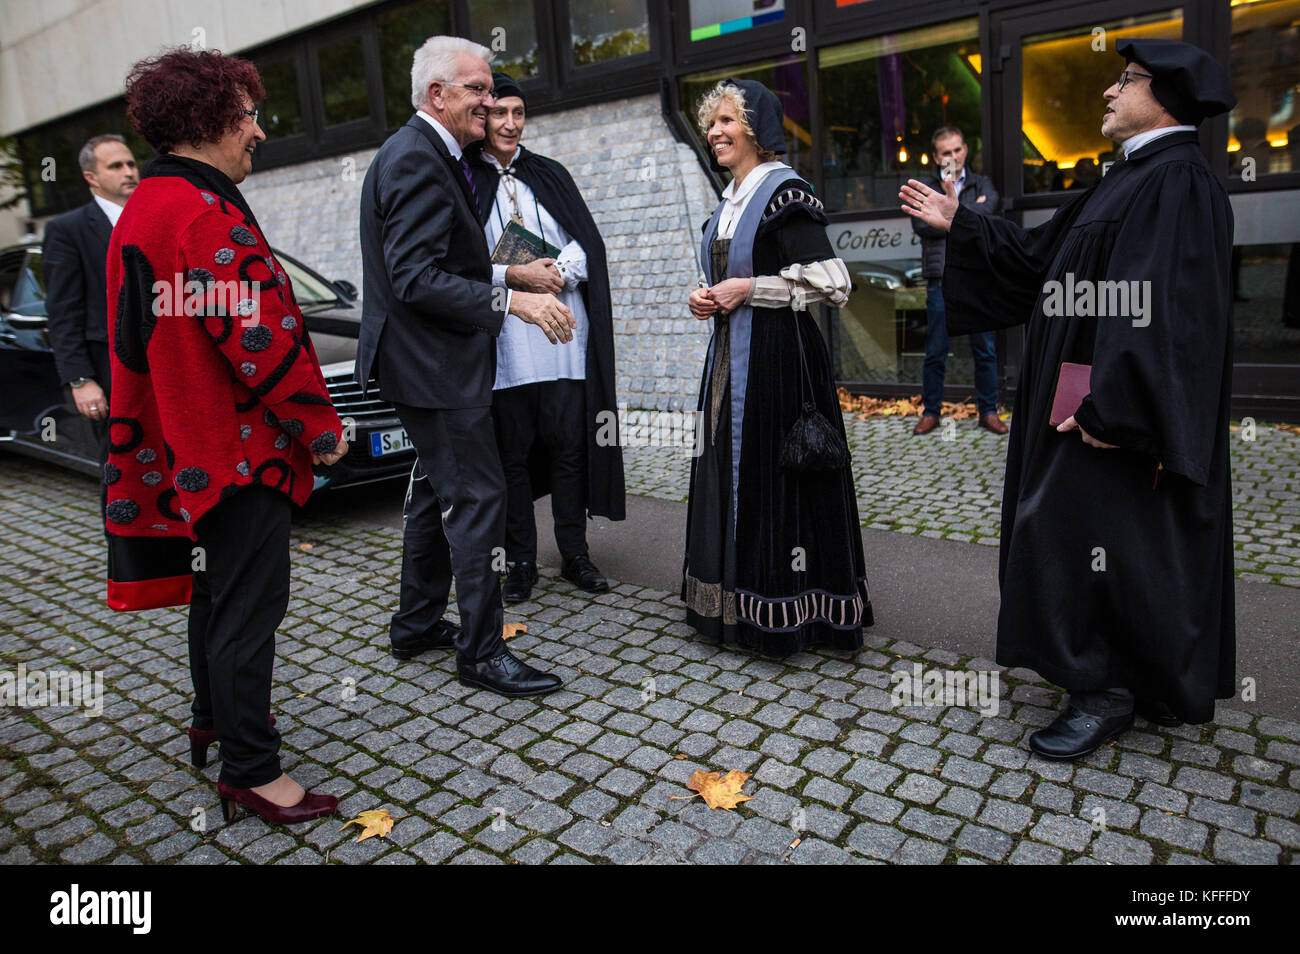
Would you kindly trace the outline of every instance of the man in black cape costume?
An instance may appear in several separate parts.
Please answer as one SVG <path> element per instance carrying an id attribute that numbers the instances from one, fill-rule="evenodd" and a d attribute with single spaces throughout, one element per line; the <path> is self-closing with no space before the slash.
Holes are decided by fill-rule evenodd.
<path id="1" fill-rule="evenodd" d="M 958 207 L 955 198 L 912 181 L 900 193 L 906 212 L 949 229 L 943 292 L 952 309 L 953 334 L 1028 324 L 1007 463 L 1002 514 L 997 662 L 1031 669 L 1072 692 L 1062 716 L 1029 739 L 1032 750 L 1048 758 L 1078 759 L 1132 725 L 1134 712 L 1162 725 L 1211 720 L 1216 699 L 1234 696 L 1235 626 L 1228 417 L 1232 347 L 1230 264 L 1234 224 L 1228 198 L 1198 146 L 1196 125 L 1236 104 L 1226 74 L 1206 52 L 1177 40 L 1141 39 L 1116 45 L 1127 64 L 1120 81 L 1106 90 L 1102 132 L 1124 148 L 1125 155 L 1088 191 L 1064 203 L 1049 222 L 1029 230 Z M 1061 400 L 1059 427 L 1049 424 L 1062 363 L 1091 365 L 1081 402 Z"/>
<path id="2" fill-rule="evenodd" d="M 525 465 L 532 498 L 528 501 L 520 472 L 512 476 L 507 456 L 517 448 L 500 447 L 507 472 L 507 558 L 511 563 L 502 595 L 508 604 L 526 600 L 537 577 L 535 561 L 536 533 L 531 501 L 553 493 L 585 497 L 585 515 L 625 520 L 625 492 L 622 450 L 617 440 L 597 440 L 601 435 L 618 434 L 611 295 L 605 247 L 595 222 L 570 173 L 558 161 L 532 153 L 521 145 L 508 166 L 517 180 L 527 186 L 548 214 L 581 246 L 586 258 L 586 279 L 578 284 L 588 321 L 583 390 L 585 404 L 580 425 L 585 431 L 585 489 L 552 488 L 553 446 L 542 434 L 547 428 L 521 418 L 535 418 L 539 408 L 517 408 L 517 397 L 501 405 L 499 389 L 493 395 L 499 442 L 506 443 L 532 438 Z M 562 576 L 589 592 L 604 592 L 609 585 L 587 554 L 584 527 L 563 527 L 563 500 L 556 509 L 556 535 L 563 559 Z M 473 173 L 481 220 L 486 226 L 498 193 L 501 176 L 499 165 L 484 158 L 484 143 L 477 143 L 465 150 Z M 525 98 L 516 80 L 503 73 L 493 73 L 496 104 L 490 110 L 488 125 L 490 137 L 503 105 L 519 107 L 518 128 L 522 132 Z M 569 549 L 580 547 L 580 553 L 565 553 L 567 533 Z M 581 507 L 574 519 L 582 519 Z"/>

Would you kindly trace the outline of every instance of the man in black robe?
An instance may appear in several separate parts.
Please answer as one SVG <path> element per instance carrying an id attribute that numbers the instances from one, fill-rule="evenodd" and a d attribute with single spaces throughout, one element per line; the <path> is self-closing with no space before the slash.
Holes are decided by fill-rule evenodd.
<path id="1" fill-rule="evenodd" d="M 507 487 L 506 554 L 508 569 L 502 592 L 506 605 L 526 601 L 537 578 L 534 500 L 550 493 L 562 576 L 588 593 L 606 592 L 610 585 L 589 557 L 585 521 L 589 514 L 617 520 L 625 519 L 624 472 L 620 445 L 599 438 L 617 430 L 611 297 L 604 245 L 596 225 L 570 174 L 559 162 L 530 152 L 519 144 L 526 118 L 526 103 L 519 83 L 504 73 L 494 73 L 495 103 L 489 108 L 484 141 L 467 149 L 475 179 L 481 221 L 493 245 L 512 219 L 560 251 L 523 264 L 493 264 L 493 283 L 529 292 L 556 294 L 573 312 L 578 324 L 573 342 L 556 348 L 521 326 L 504 329 L 497 343 L 497 367 L 493 393 L 493 416 Z"/>
<path id="2" fill-rule="evenodd" d="M 944 292 L 962 332 L 1028 325 L 1008 455 L 1002 515 L 997 662 L 1034 670 L 1072 693 L 1062 716 L 1029 739 L 1031 749 L 1048 758 L 1078 759 L 1132 725 L 1134 711 L 1161 725 L 1210 721 L 1216 699 L 1234 695 L 1235 629 L 1228 416 L 1232 346 L 1230 261 L 1234 223 L 1227 196 L 1198 147 L 1197 124 L 1235 105 L 1225 72 L 1205 51 L 1175 40 L 1120 40 L 1117 49 L 1127 62 L 1121 80 L 1106 90 L 1102 133 L 1123 147 L 1124 155 L 1093 188 L 1063 204 L 1050 221 L 1031 230 L 959 207 L 950 187 L 943 194 L 912 180 L 900 193 L 908 213 L 949 230 Z M 1057 427 L 1049 423 L 1064 362 L 1091 365 L 1081 402 L 1061 399 Z"/>

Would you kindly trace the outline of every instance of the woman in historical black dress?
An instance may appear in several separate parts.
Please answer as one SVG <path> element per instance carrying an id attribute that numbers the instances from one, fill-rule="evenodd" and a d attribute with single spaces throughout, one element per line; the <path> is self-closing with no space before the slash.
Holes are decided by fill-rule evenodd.
<path id="1" fill-rule="evenodd" d="M 692 466 L 682 593 L 690 625 L 703 635 L 780 657 L 817 645 L 849 650 L 862 646 L 862 627 L 872 623 L 854 486 L 847 453 L 829 469 L 803 470 L 782 466 L 782 452 L 797 421 L 813 406 L 825 418 L 831 443 L 847 444 L 824 341 L 807 306 L 822 299 L 838 306 L 847 301 L 851 282 L 843 262 L 835 257 L 825 233 L 826 217 L 810 186 L 775 156 L 785 151 L 780 101 L 759 82 L 727 79 L 715 86 L 701 101 L 698 117 L 712 154 L 734 177 L 706 228 L 699 259 L 710 284 L 690 294 L 689 307 L 696 318 L 715 322 L 701 383 L 699 453 Z"/>

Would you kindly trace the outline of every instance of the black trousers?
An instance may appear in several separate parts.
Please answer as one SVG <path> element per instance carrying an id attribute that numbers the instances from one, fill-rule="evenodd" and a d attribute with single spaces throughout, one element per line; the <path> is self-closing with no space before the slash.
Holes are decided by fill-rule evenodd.
<path id="1" fill-rule="evenodd" d="M 270 783 L 280 776 L 279 733 L 269 723 L 275 633 L 287 610 L 290 580 L 289 544 L 292 503 L 284 494 L 261 485 L 244 488 L 206 513 L 196 524 L 197 545 L 203 549 L 204 570 L 195 572 L 189 620 L 189 652 L 195 699 L 192 707 L 195 728 L 215 729 L 221 746 L 221 781 L 242 789 Z"/>
<path id="2" fill-rule="evenodd" d="M 390 636 L 394 643 L 410 642 L 427 634 L 446 611 L 453 575 L 456 583 L 461 632 L 456 644 L 459 660 L 468 664 L 492 658 L 506 649 L 502 639 L 503 615 L 499 570 L 504 562 L 505 485 L 494 435 L 490 408 L 434 409 L 394 404 L 398 414 L 420 457 L 417 472 L 425 477 L 413 480 L 405 520 L 399 609 L 391 621 Z"/>
<path id="3" fill-rule="evenodd" d="M 537 539 L 533 490 L 527 466 L 528 456 L 538 441 L 549 450 L 552 511 L 557 547 L 565 560 L 587 553 L 586 530 L 587 465 L 586 446 L 585 381 L 565 379 L 517 386 L 493 392 L 493 413 L 507 491 L 506 552 L 510 562 L 536 562 Z"/>

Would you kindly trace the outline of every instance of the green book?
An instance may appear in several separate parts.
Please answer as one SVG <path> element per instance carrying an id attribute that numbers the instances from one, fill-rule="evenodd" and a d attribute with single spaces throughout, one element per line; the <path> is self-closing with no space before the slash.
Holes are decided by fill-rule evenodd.
<path id="1" fill-rule="evenodd" d="M 517 265 L 526 264 L 541 258 L 557 258 L 561 250 L 515 221 L 511 220 L 506 226 L 493 252 L 491 260 L 493 264 L 508 265 Z"/>

